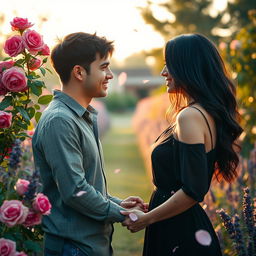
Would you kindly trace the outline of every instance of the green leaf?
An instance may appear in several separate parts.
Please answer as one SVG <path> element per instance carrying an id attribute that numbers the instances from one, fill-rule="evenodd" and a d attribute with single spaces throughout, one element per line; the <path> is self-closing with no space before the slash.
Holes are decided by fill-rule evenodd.
<path id="1" fill-rule="evenodd" d="M 5 98 L 1 101 L 0 106 L 0 110 L 3 110 L 11 105 L 12 101 L 12 97 L 10 96 L 5 96 Z"/>
<path id="2" fill-rule="evenodd" d="M 37 111 L 38 110 L 40 109 L 40 106 L 37 104 L 35 104 L 34 107 Z"/>
<path id="3" fill-rule="evenodd" d="M 52 74 L 53 74 L 51 70 L 49 68 L 45 68 L 46 70 Z"/>
<path id="4" fill-rule="evenodd" d="M 35 78 L 34 77 L 33 75 L 27 75 L 27 78 L 31 80 Z M 30 81 L 29 81 L 30 83 L 32 82 Z"/>
<path id="5" fill-rule="evenodd" d="M 30 240 L 26 240 L 28 241 L 24 241 L 24 245 L 27 250 L 30 250 L 34 252 L 41 252 L 42 249 L 41 248 L 39 244 L 37 243 L 39 242 L 34 242 Z"/>
<path id="6" fill-rule="evenodd" d="M 40 67 L 40 70 L 43 76 L 45 76 L 46 72 L 46 70 L 44 68 Z"/>
<path id="7" fill-rule="evenodd" d="M 40 112 L 36 112 L 35 117 L 36 122 L 38 123 L 41 117 L 42 113 Z"/>
<path id="8" fill-rule="evenodd" d="M 40 96 L 42 93 L 42 88 L 40 87 L 38 87 L 33 84 L 30 85 L 30 86 L 32 93 L 36 95 L 36 96 Z"/>
<path id="9" fill-rule="evenodd" d="M 44 105 L 46 105 L 50 103 L 53 97 L 53 95 L 43 95 L 45 96 L 41 96 L 38 100 L 38 103 Z"/>
<path id="10" fill-rule="evenodd" d="M 11 57 L 7 57 L 2 60 L 5 61 L 12 59 Z"/>
<path id="11" fill-rule="evenodd" d="M 26 133 L 22 132 L 18 134 L 17 133 L 17 137 L 24 137 L 31 138 L 31 136 L 30 136 Z"/>
<path id="12" fill-rule="evenodd" d="M 21 103 L 24 104 L 29 104 L 31 101 L 31 99 L 26 99 L 28 100 L 22 100 Z"/>
<path id="13" fill-rule="evenodd" d="M 27 130 L 28 126 L 28 125 L 24 123 L 19 120 L 15 122 L 17 123 L 17 125 L 22 128 L 22 129 Z"/>
<path id="14" fill-rule="evenodd" d="M 30 122 L 30 118 L 28 113 L 23 107 L 19 106 L 16 107 L 16 108 L 20 113 L 25 120 L 29 122 Z"/>
<path id="15" fill-rule="evenodd" d="M 39 80 L 35 80 L 37 81 L 33 81 L 33 84 L 39 87 L 43 87 L 44 86 L 44 82 Z"/>
<path id="16" fill-rule="evenodd" d="M 20 65 L 24 63 L 24 59 L 20 59 L 15 62 L 16 65 Z"/>
<path id="17" fill-rule="evenodd" d="M 47 57 L 43 59 L 43 63 L 46 63 L 48 58 L 49 57 Z"/>
<path id="18" fill-rule="evenodd" d="M 31 120 L 34 116 L 35 114 L 35 108 L 33 107 L 31 107 L 27 109 L 28 114 Z"/>

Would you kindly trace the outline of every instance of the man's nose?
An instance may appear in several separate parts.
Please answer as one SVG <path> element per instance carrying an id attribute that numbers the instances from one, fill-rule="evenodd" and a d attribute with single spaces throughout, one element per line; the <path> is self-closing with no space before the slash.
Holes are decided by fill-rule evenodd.
<path id="1" fill-rule="evenodd" d="M 108 70 L 107 74 L 106 75 L 107 79 L 113 79 L 113 74 L 111 70 Z"/>

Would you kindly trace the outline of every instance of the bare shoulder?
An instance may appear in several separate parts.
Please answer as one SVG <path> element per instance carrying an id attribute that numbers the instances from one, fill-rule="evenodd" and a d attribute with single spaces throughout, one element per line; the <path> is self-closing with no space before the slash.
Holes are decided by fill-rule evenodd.
<path id="1" fill-rule="evenodd" d="M 191 144 L 198 143 L 204 143 L 204 134 L 205 132 L 204 121 L 200 112 L 198 110 L 189 107 L 184 109 L 177 115 L 176 122 L 176 136 L 180 141 Z"/>

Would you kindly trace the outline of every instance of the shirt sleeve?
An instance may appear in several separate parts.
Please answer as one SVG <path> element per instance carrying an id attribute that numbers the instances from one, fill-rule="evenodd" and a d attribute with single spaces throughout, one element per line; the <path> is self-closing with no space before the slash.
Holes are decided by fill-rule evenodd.
<path id="1" fill-rule="evenodd" d="M 111 196 L 109 193 L 108 195 L 109 199 L 119 205 L 120 205 L 123 200 L 117 197 Z"/>
<path id="2" fill-rule="evenodd" d="M 205 196 L 209 189 L 211 180 L 208 178 L 212 176 L 208 174 L 209 170 L 207 164 L 207 158 L 204 144 L 187 144 L 180 142 L 179 145 L 179 151 L 178 149 L 179 158 L 178 158 L 180 170 L 180 177 L 182 185 L 181 189 L 189 196 L 195 200 L 195 201 L 202 202 Z"/>
<path id="3" fill-rule="evenodd" d="M 57 185 L 61 197 L 64 203 L 75 209 L 80 213 L 99 221 L 122 222 L 125 218 L 120 212 L 120 210 L 126 210 L 113 201 L 105 197 L 91 185 L 87 181 L 85 177 L 85 171 L 83 168 L 83 158 L 86 157 L 82 153 L 79 136 L 79 131 L 73 123 L 61 117 L 55 117 L 50 122 L 43 130 L 42 149 L 45 158 L 52 171 L 52 175 Z"/>

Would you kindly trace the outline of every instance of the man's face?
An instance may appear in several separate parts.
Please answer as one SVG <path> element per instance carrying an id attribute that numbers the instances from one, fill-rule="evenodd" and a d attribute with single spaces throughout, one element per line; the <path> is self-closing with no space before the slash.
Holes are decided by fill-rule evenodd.
<path id="1" fill-rule="evenodd" d="M 85 78 L 84 86 L 85 94 L 90 97 L 93 98 L 103 97 L 107 96 L 107 94 L 108 84 L 109 80 L 113 78 L 113 74 L 110 69 L 109 64 L 110 66 L 109 56 L 102 58 L 101 59 L 99 54 L 96 55 L 96 60 L 91 63 L 90 68 L 90 73 L 86 75 L 86 80 Z"/>

